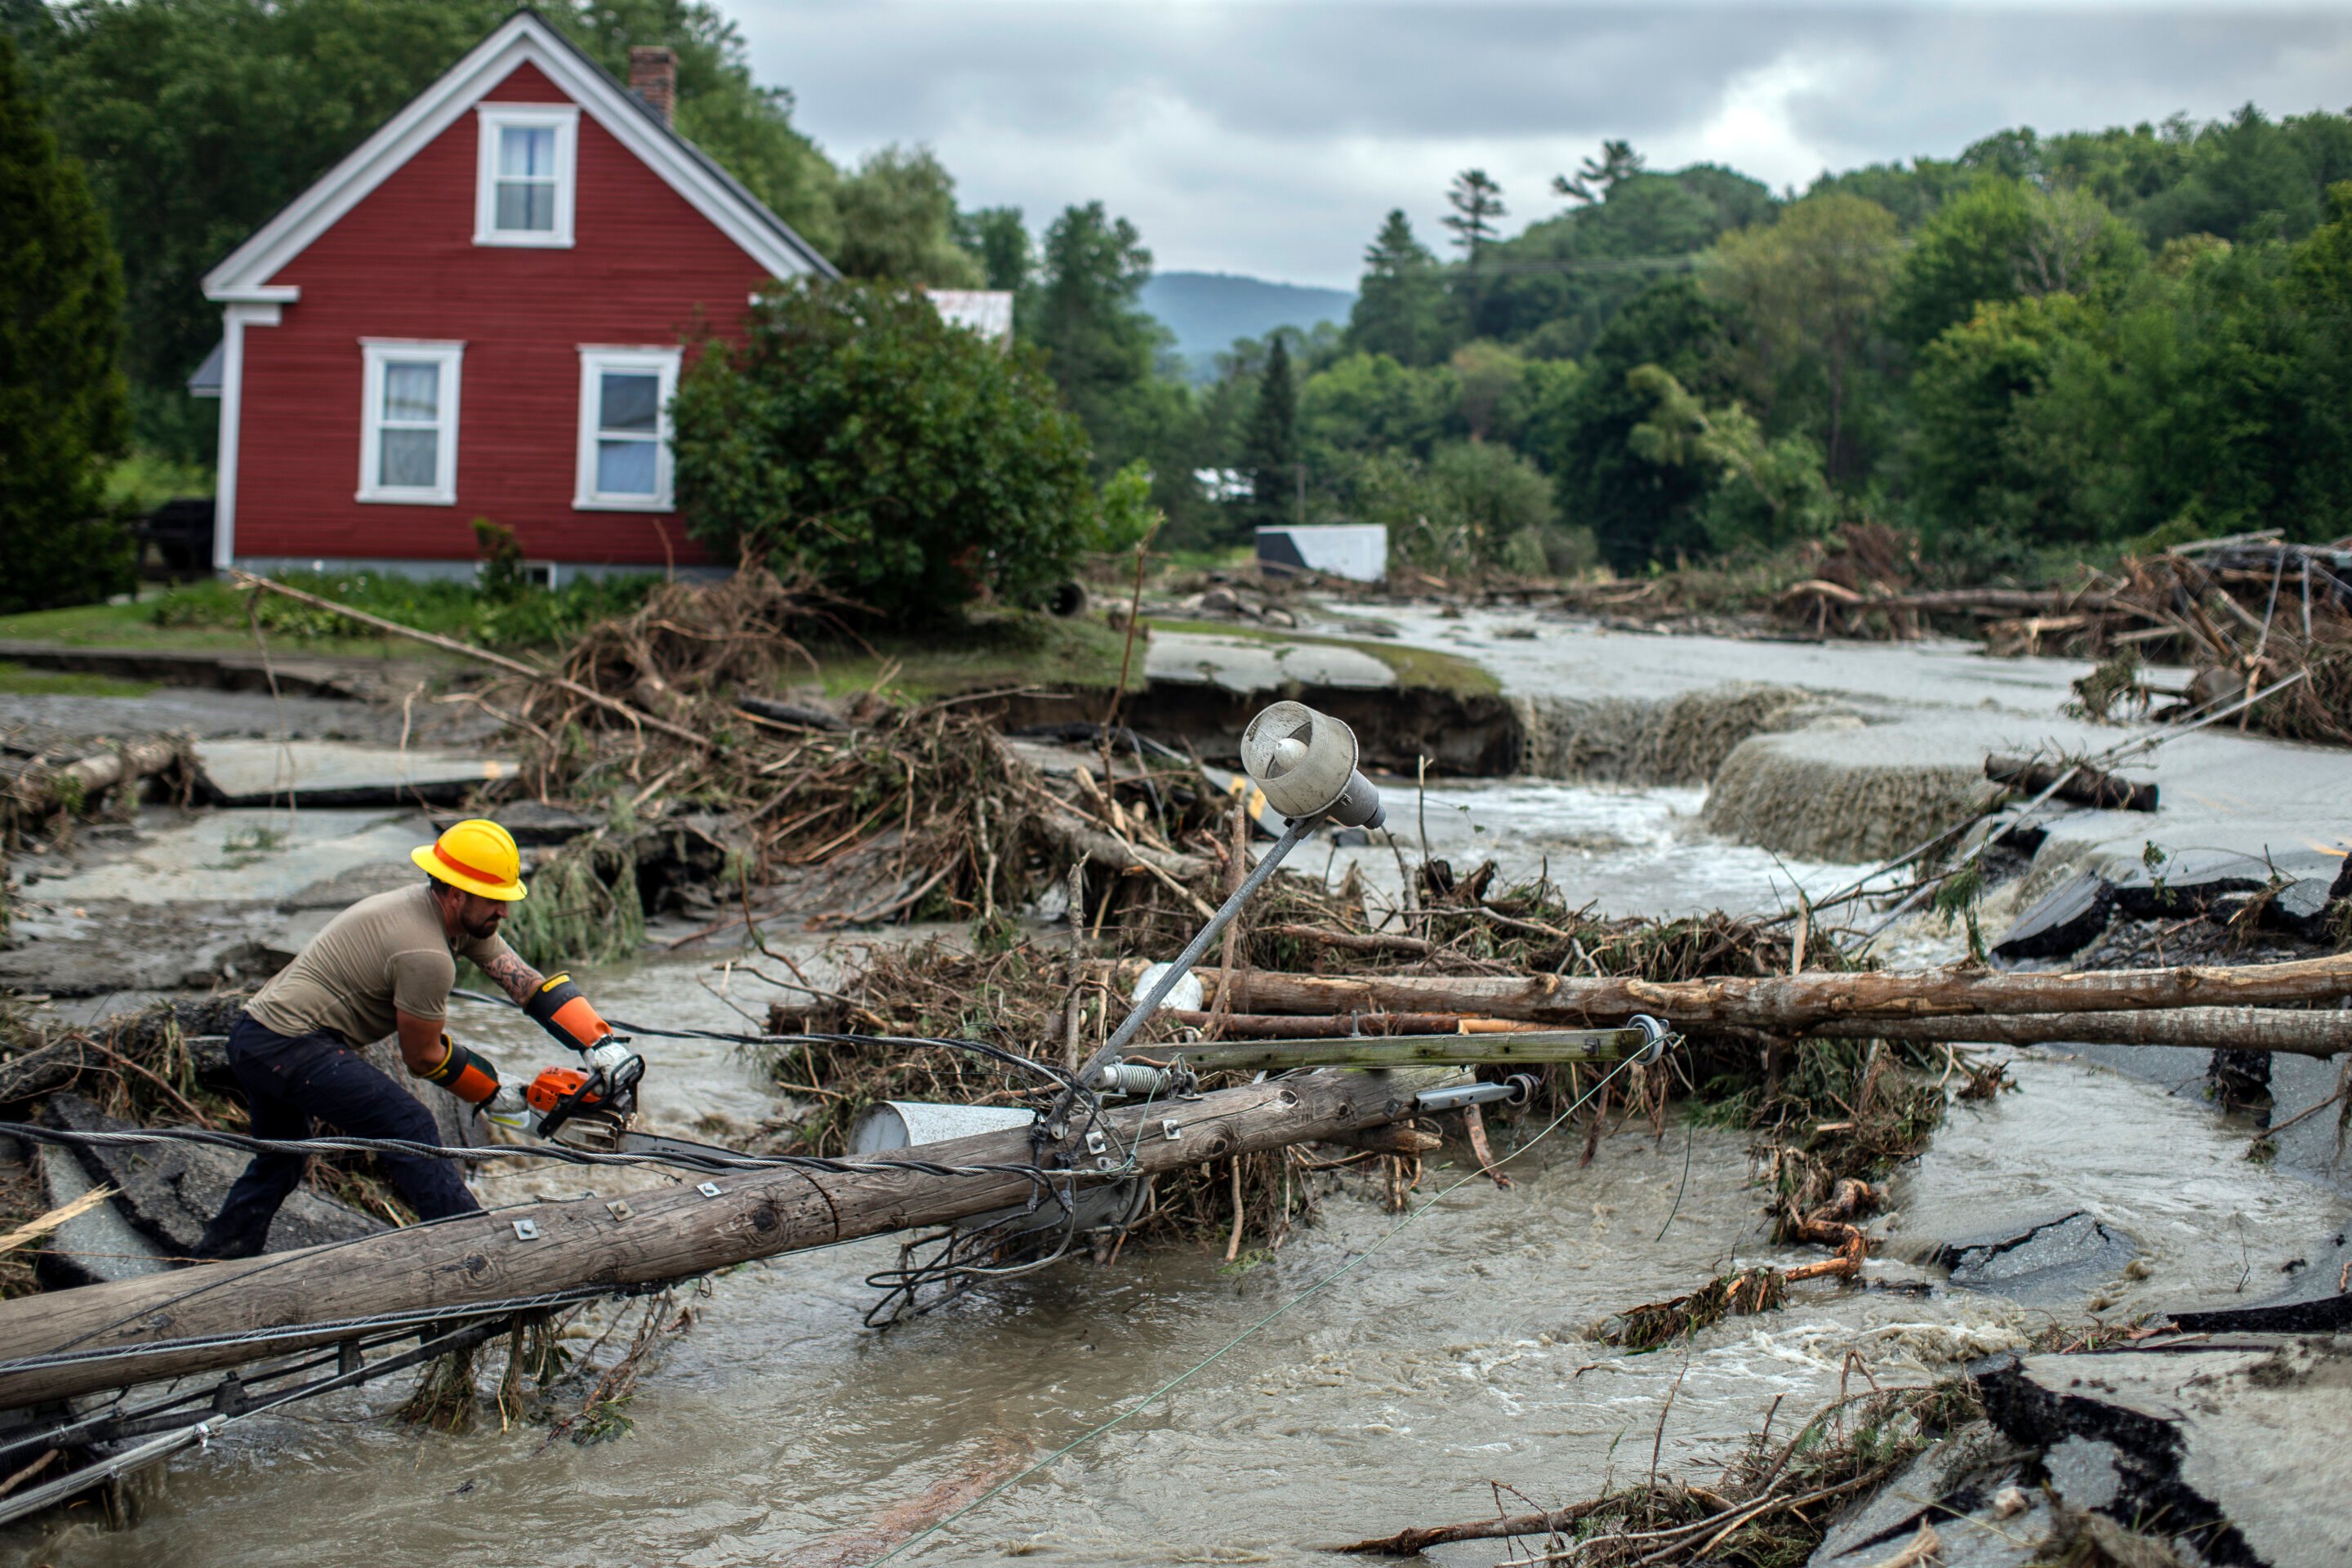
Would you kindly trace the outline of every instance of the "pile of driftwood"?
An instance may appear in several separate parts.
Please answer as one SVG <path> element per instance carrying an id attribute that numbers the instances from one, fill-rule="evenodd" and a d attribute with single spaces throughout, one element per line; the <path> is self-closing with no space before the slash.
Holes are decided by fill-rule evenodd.
<path id="1" fill-rule="evenodd" d="M 1990 587 L 1917 590 L 1809 578 L 1786 589 L 1774 604 L 1777 615 L 1823 635 L 1908 638 L 1930 626 L 1961 623 L 1978 630 L 1998 653 L 2054 652 L 2121 661 L 2084 689 L 2084 706 L 2102 715 L 2118 706 L 2145 710 L 2157 696 L 2176 699 L 2183 713 L 2284 687 L 2248 713 L 2245 725 L 2294 738 L 2352 743 L 2352 537 L 2326 545 L 2300 544 L 2271 531 L 2182 544 L 2151 556 L 2128 557 L 2112 572 L 2090 574 L 2075 585 L 2054 589 Z M 2140 659 L 2187 664 L 2198 673 L 2188 690 L 2158 691 L 2136 677 Z"/>
<path id="2" fill-rule="evenodd" d="M 541 800 L 635 822 L 667 812 L 715 819 L 724 846 L 724 876 L 742 903 L 733 926 L 751 918 L 754 892 L 786 876 L 823 876 L 835 926 L 934 919 L 994 921 L 1061 880 L 1073 859 L 1088 865 L 1089 917 L 1097 924 L 1142 910 L 1144 930 L 1204 916 L 1221 852 L 1223 799 L 1188 763 L 1147 752 L 1123 731 L 1098 731 L 1101 770 L 1055 782 L 1024 763 L 972 706 L 950 702 L 905 707 L 868 691 L 840 700 L 781 698 L 783 683 L 811 668 L 801 638 L 833 626 L 839 605 L 751 564 L 719 584 L 673 584 L 657 590 L 638 612 L 593 626 L 551 667 L 541 667 L 364 614 L 264 579 L 239 574 L 242 586 L 291 597 L 489 666 L 497 679 L 477 698 L 528 750 L 520 784 Z"/>

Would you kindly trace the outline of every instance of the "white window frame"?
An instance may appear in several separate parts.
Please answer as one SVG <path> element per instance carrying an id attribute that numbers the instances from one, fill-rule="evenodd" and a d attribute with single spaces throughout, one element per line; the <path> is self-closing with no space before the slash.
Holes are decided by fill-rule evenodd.
<path id="1" fill-rule="evenodd" d="M 679 347 L 580 345 L 582 371 L 580 387 L 575 510 L 666 512 L 674 510 L 673 438 L 671 404 L 677 394 L 681 358 Z M 607 372 L 656 374 L 659 378 L 656 444 L 656 490 L 652 496 L 600 493 L 595 488 L 601 412 L 601 376 Z"/>
<path id="2" fill-rule="evenodd" d="M 478 105 L 478 139 L 476 246 L 568 248 L 573 245 L 576 180 L 576 155 L 579 107 L 575 104 L 486 104 Z M 551 230 L 507 230 L 497 227 L 497 190 L 499 180 L 499 161 L 502 133 L 506 129 L 542 129 L 554 131 L 554 222 Z"/>
<path id="3" fill-rule="evenodd" d="M 358 500 L 370 503 L 455 506 L 463 342 L 436 342 L 367 338 L 360 340 L 363 357 L 362 434 Z M 438 434 L 435 483 L 429 487 L 394 487 L 382 484 L 380 453 L 386 366 L 394 362 L 430 361 L 438 366 L 439 375 L 436 428 Z"/>

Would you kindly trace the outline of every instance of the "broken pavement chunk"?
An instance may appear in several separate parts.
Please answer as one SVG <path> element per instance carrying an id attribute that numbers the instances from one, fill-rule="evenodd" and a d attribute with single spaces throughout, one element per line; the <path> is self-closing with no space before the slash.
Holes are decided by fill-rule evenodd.
<path id="1" fill-rule="evenodd" d="M 2026 1301 L 2044 1301 L 2078 1297 L 2097 1282 L 2116 1276 L 2138 1252 L 2133 1239 L 2087 1213 L 2080 1210 L 1943 1243 L 1928 1259 L 1949 1268 L 1952 1284 Z"/>
<path id="2" fill-rule="evenodd" d="M 2290 1568 L 2352 1561 L 2352 1517 L 2339 1506 L 2352 1481 L 2352 1351 L 2329 1341 L 2275 1339 L 2086 1353 L 1994 1357 L 1972 1372 L 1990 1419 L 2011 1440 L 2043 1454 L 2039 1474 L 2067 1505 L 2146 1530 L 2155 1522 L 2212 1564 Z"/>

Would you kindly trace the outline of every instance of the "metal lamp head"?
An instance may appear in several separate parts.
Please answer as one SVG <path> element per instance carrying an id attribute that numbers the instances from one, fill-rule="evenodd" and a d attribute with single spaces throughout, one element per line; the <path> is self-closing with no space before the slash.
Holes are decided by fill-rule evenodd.
<path id="1" fill-rule="evenodd" d="M 1353 732 L 1344 722 L 1290 700 L 1269 705 L 1253 719 L 1241 739 L 1243 768 L 1276 810 L 1296 822 L 1326 815 L 1344 826 L 1377 827 L 1385 816 L 1377 789 L 1358 771 L 1359 747 Z"/>

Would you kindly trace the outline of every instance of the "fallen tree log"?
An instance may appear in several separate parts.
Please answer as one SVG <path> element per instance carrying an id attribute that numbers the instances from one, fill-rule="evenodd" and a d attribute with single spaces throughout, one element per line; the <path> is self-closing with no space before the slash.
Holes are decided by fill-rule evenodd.
<path id="1" fill-rule="evenodd" d="M 2154 812 L 2158 808 L 2158 786 L 2152 783 L 2137 783 L 2120 778 L 2085 763 L 2053 763 L 2036 759 L 1989 754 L 1983 766 L 1986 778 L 2033 796 L 2055 785 L 2058 798 L 2098 808 Z"/>
<path id="2" fill-rule="evenodd" d="M 2160 1046 L 2293 1054 L 2324 1058 L 2352 1051 L 2352 1013 L 2339 1009 L 2295 1010 L 2248 1007 L 2189 1007 L 2166 1010 L 2027 1015 L 1981 1015 L 1944 1019 L 1838 1019 L 1817 1025 L 1805 1032 L 1816 1037 L 1923 1040 L 1947 1044 L 2016 1044 L 2070 1043 Z"/>
<path id="3" fill-rule="evenodd" d="M 1795 1035 L 1834 1019 L 2111 1012 L 2227 1005 L 2238 1006 L 2335 1003 L 2352 996 L 2352 953 L 2273 964 L 2045 973 L 1970 971 L 1803 973 L 1795 975 L 1654 982 L 1633 977 L 1376 975 L 1342 977 L 1251 970 L 1237 973 L 1229 1005 L 1237 1012 L 1339 1016 L 1390 1012 L 1445 1012 L 1554 1024 L 1616 1024 L 1636 1014 L 1655 1015 L 1680 1029 L 1716 1025 Z M 1224 983 L 1222 970 L 1197 969 L 1210 1004 Z M 1129 960 L 1119 966 L 1128 989 L 1142 965 Z"/>
<path id="4" fill-rule="evenodd" d="M 11 803 L 18 814 L 42 816 L 60 808 L 78 809 L 86 802 L 122 784 L 194 767 L 194 754 L 189 742 L 183 736 L 162 736 L 129 742 L 110 751 L 86 757 L 55 769 L 33 767 L 15 779 Z"/>
<path id="5" fill-rule="evenodd" d="M 182 1375 L 352 1338 L 370 1321 L 403 1313 L 425 1322 L 588 1286 L 616 1289 L 682 1279 L 751 1259 L 917 1226 L 937 1225 L 1028 1201 L 1034 1185 L 1017 1173 L 929 1175 L 881 1158 L 866 1168 L 842 1171 L 775 1168 L 731 1173 L 632 1198 L 617 1209 L 593 1197 L 411 1226 L 350 1242 L 0 1302 L 0 1410 Z M 1412 1115 L 1414 1091 L 1455 1075 L 1324 1072 L 1105 1113 L 1102 1126 L 1146 1174 L 1306 1142 L 1334 1140 Z M 1030 1132 L 1021 1130 L 926 1145 L 908 1156 L 946 1165 L 1030 1164 Z"/>

